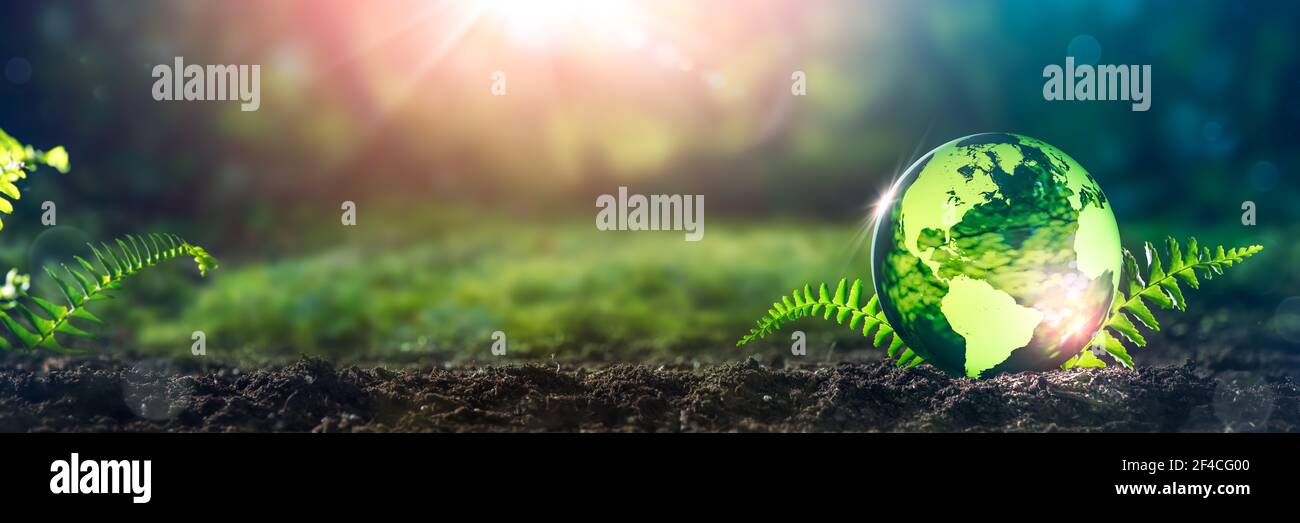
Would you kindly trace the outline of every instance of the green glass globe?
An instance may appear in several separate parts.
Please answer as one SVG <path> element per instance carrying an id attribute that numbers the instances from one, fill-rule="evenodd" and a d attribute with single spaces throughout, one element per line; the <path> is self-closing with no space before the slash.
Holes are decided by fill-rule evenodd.
<path id="1" fill-rule="evenodd" d="M 1122 260 L 1118 228 L 1106 196 L 1091 175 L 1064 152 L 1040 140 L 1012 134 L 988 133 L 958 139 L 936 148 L 912 165 L 879 204 L 872 246 L 873 283 L 884 313 L 905 344 L 928 362 L 951 374 L 979 378 L 1005 372 L 1054 369 L 1083 349 L 1101 326 L 1117 291 Z"/>

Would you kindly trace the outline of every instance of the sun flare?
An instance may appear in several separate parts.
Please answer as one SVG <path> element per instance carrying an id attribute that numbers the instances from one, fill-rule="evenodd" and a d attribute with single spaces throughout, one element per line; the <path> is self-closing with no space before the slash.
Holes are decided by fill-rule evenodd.
<path id="1" fill-rule="evenodd" d="M 639 30 L 629 2 L 618 0 L 553 0 L 547 1 L 525 0 L 486 0 L 489 4 L 486 10 L 486 16 L 495 19 L 504 27 L 509 37 L 520 42 L 532 44 L 541 44 L 558 37 L 587 36 L 595 35 L 610 36 L 621 36 L 635 33 Z"/>

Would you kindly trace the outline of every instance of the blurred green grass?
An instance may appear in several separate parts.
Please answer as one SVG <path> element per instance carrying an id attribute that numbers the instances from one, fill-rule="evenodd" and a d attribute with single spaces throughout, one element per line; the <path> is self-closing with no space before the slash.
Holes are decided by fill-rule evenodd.
<path id="1" fill-rule="evenodd" d="M 494 330 L 507 333 L 509 358 L 596 361 L 653 361 L 676 362 L 732 360 L 789 346 L 788 335 L 756 348 L 737 349 L 733 344 L 779 295 L 806 282 L 848 276 L 870 278 L 865 256 L 853 256 L 854 227 L 805 222 L 777 222 L 749 225 L 707 223 L 703 242 L 685 242 L 681 232 L 598 232 L 589 222 L 532 222 L 525 225 L 504 221 L 467 223 L 431 228 L 423 238 L 358 240 L 307 255 L 245 265 L 227 260 L 209 284 L 193 292 L 178 309 L 140 308 L 126 314 L 136 331 L 134 349 L 145 354 L 178 355 L 189 353 L 191 332 L 203 330 L 210 356 L 254 359 L 316 354 L 342 359 L 399 361 L 426 358 L 449 362 L 488 361 Z M 851 339 L 851 334 L 826 328 L 827 335 Z"/>

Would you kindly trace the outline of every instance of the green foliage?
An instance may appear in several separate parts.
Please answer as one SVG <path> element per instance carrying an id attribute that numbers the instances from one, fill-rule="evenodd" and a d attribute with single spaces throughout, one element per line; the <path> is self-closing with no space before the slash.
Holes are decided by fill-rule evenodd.
<path id="1" fill-rule="evenodd" d="M 833 294 L 824 282 L 818 287 L 817 298 L 813 297 L 810 284 L 800 289 L 796 289 L 788 296 L 784 296 L 767 311 L 767 315 L 756 321 L 757 325 L 735 344 L 740 347 L 780 329 L 785 322 L 809 316 L 821 316 L 823 320 L 830 320 L 833 316 L 835 323 L 843 325 L 848 319 L 848 328 L 857 331 L 860 326 L 862 335 L 871 339 L 873 346 L 880 347 L 888 340 L 887 353 L 890 358 L 895 358 L 899 367 L 909 368 L 922 363 L 923 359 L 904 345 L 901 339 L 889 324 L 879 305 L 878 297 L 873 294 L 863 304 L 864 285 L 861 279 L 855 279 L 850 285 L 845 277 L 839 281 Z"/>
<path id="2" fill-rule="evenodd" d="M 329 232 L 314 252 L 222 270 L 222 277 L 169 306 L 109 307 L 101 317 L 120 312 L 114 322 L 137 334 L 133 350 L 154 354 L 188 354 L 188 346 L 174 343 L 201 326 L 210 339 L 222 339 L 223 354 L 255 363 L 267 359 L 294 358 L 304 353 L 339 359 L 396 362 L 427 358 L 459 364 L 487 357 L 493 330 L 508 333 L 510 357 L 570 361 L 648 361 L 684 364 L 735 360 L 732 332 L 748 330 L 746 307 L 766 298 L 771 289 L 790 288 L 843 266 L 835 247 L 855 229 L 839 225 L 769 222 L 756 225 L 712 222 L 707 242 L 683 242 L 679 234 L 610 234 L 594 230 L 586 220 L 519 223 L 479 213 L 452 216 L 441 210 L 427 214 L 404 212 L 405 222 L 368 218 L 377 233 L 339 242 L 336 232 Z M 826 332 L 809 336 L 814 343 L 849 334 Z M 141 285 L 127 291 L 146 291 Z"/>
<path id="3" fill-rule="evenodd" d="M 58 341 L 58 335 L 93 337 L 91 333 L 72 324 L 74 319 L 94 323 L 103 322 L 86 308 L 90 303 L 110 298 L 109 292 L 121 288 L 122 281 L 142 270 L 182 255 L 192 256 L 202 274 L 218 266 L 217 261 L 203 249 L 171 234 L 151 234 L 141 237 L 131 235 L 116 240 L 117 252 L 108 243 L 101 243 L 100 247 L 89 246 L 98 265 L 80 256 L 73 256 L 80 269 L 63 264 L 61 272 L 46 267 L 45 271 L 59 288 L 68 305 L 63 306 L 27 293 L 29 278 L 11 269 L 0 292 L 0 322 L 8 337 L 0 336 L 0 349 L 43 349 L 61 352 L 75 352 L 64 348 Z M 5 310 L 18 313 L 12 315 Z"/>
<path id="4" fill-rule="evenodd" d="M 1175 238 L 1167 237 L 1164 259 L 1153 244 L 1145 242 L 1146 265 L 1144 278 L 1134 255 L 1125 248 L 1123 252 L 1123 278 L 1108 319 L 1090 343 L 1090 347 L 1099 347 L 1127 368 L 1133 368 L 1133 362 L 1124 341 L 1143 348 L 1147 342 L 1137 327 L 1138 323 L 1154 332 L 1161 328 L 1146 301 L 1163 309 L 1186 310 L 1186 304 L 1179 280 L 1198 290 L 1201 278 L 1208 280 L 1223 273 L 1224 269 L 1239 263 L 1264 249 L 1261 245 L 1227 249 L 1220 245 L 1213 249 L 1198 246 L 1196 238 L 1190 238 L 1184 251 Z M 1066 362 L 1063 368 L 1084 367 L 1104 367 L 1105 363 L 1088 349 Z"/>
<path id="5" fill-rule="evenodd" d="M 201 276 L 206 276 L 208 271 L 218 268 L 219 264 L 216 259 L 212 256 L 204 249 L 196 245 L 186 245 L 186 254 L 191 255 L 196 264 Z"/>
<path id="6" fill-rule="evenodd" d="M 33 172 L 42 164 L 63 173 L 67 173 L 70 167 L 68 154 L 62 146 L 46 151 L 37 150 L 30 146 L 21 143 L 0 129 L 0 196 L 0 213 L 11 214 L 15 208 L 10 200 L 17 200 L 21 198 L 21 194 L 16 184 L 27 177 L 27 172 Z M 0 229 L 3 229 L 3 221 L 0 221 Z"/>

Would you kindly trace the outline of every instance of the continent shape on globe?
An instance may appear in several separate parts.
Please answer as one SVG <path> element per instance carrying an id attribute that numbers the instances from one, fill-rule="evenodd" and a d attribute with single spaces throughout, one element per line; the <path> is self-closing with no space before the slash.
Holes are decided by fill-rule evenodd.
<path id="1" fill-rule="evenodd" d="M 1033 138 L 1006 133 L 986 133 L 958 139 L 934 149 L 912 165 L 890 191 L 880 209 L 873 243 L 872 266 L 874 285 L 884 313 L 907 346 L 930 363 L 952 374 L 984 378 L 1002 372 L 1054 369 L 1084 348 L 1103 323 L 1118 287 L 1122 259 L 1118 229 L 1108 201 L 1093 177 L 1079 164 L 1057 148 Z"/>

